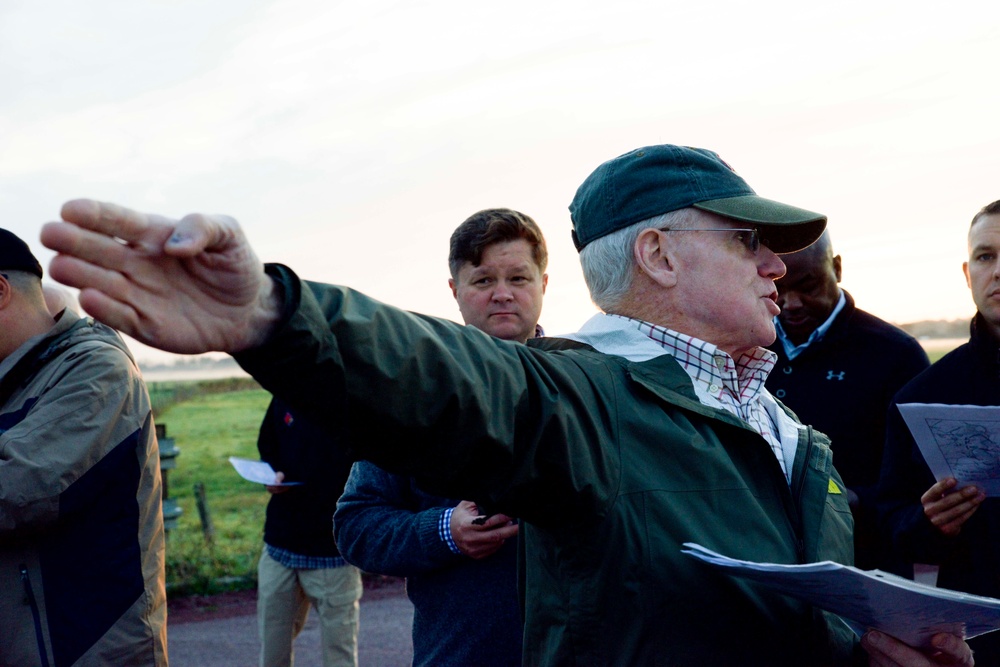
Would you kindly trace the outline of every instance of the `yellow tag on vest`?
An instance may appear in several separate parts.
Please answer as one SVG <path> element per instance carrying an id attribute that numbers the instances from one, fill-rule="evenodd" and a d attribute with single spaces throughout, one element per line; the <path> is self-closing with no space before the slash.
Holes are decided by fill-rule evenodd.
<path id="1" fill-rule="evenodd" d="M 834 481 L 833 479 L 830 479 L 828 485 L 828 492 L 831 494 L 835 494 L 839 495 L 843 493 Z"/>

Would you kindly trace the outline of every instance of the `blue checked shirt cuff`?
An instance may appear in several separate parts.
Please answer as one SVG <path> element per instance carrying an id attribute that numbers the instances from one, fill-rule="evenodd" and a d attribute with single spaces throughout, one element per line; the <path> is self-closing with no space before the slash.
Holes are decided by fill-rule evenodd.
<path id="1" fill-rule="evenodd" d="M 445 542 L 451 552 L 457 554 L 461 554 L 460 550 L 457 546 L 452 537 L 450 526 L 450 521 L 454 508 L 448 508 L 442 512 L 439 519 L 438 526 L 438 530 L 441 540 Z"/>

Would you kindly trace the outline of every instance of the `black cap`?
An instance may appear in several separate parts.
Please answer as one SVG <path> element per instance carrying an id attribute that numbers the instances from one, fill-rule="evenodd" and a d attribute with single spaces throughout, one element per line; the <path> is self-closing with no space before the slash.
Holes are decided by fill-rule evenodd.
<path id="1" fill-rule="evenodd" d="M 0 269 L 15 270 L 30 272 L 42 278 L 43 274 L 42 267 L 30 250 L 26 243 L 14 234 L 0 227 Z"/>

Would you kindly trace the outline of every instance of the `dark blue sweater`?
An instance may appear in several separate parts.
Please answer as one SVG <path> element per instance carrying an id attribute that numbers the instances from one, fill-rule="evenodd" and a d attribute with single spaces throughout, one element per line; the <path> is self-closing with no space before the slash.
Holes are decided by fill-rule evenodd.
<path id="1" fill-rule="evenodd" d="M 362 461 L 354 465 L 335 514 L 334 527 L 337 542 L 344 557 L 364 571 L 406 577 L 408 595 L 415 607 L 413 627 L 414 667 L 509 667 L 521 664 L 522 640 L 522 623 L 517 591 L 517 538 L 508 539 L 499 551 L 485 559 L 477 560 L 451 552 L 438 533 L 438 522 L 445 510 L 458 504 L 459 500 L 432 496 L 420 490 L 411 478 L 390 474 L 370 463 Z"/>

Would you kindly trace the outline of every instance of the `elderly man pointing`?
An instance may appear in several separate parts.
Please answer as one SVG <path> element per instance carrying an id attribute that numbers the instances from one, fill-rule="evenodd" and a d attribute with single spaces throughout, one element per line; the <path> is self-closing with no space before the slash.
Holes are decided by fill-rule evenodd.
<path id="1" fill-rule="evenodd" d="M 526 665 L 733 665 L 972 664 L 971 652 L 958 636 L 937 635 L 934 657 L 872 632 L 859 644 L 841 620 L 812 606 L 718 573 L 681 553 L 681 543 L 693 541 L 737 558 L 785 563 L 851 559 L 851 518 L 843 483 L 832 467 L 827 439 L 793 419 L 763 388 L 773 357 L 763 347 L 774 340 L 775 281 L 785 269 L 776 253 L 795 251 L 813 242 L 825 228 L 825 216 L 761 198 L 712 151 L 665 145 L 638 149 L 603 164 L 583 183 L 571 205 L 574 237 L 593 299 L 603 310 L 574 335 L 520 345 L 442 320 L 403 312 L 346 288 L 305 282 L 283 265 L 261 266 L 232 219 L 195 215 L 175 222 L 89 201 L 70 202 L 63 209 L 64 222 L 45 226 L 42 242 L 59 253 L 49 268 L 54 278 L 79 288 L 83 308 L 151 345 L 180 352 L 228 351 L 269 390 L 306 411 L 348 414 L 358 457 L 419 478 L 423 486 L 523 520 Z"/>

